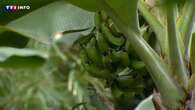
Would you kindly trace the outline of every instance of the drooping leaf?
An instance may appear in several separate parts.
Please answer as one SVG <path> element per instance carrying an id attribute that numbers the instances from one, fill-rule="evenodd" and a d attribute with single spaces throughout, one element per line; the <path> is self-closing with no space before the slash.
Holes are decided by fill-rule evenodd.
<path id="1" fill-rule="evenodd" d="M 0 27 L 0 47 L 3 46 L 7 46 L 11 47 L 22 48 L 26 46 L 29 40 L 28 38 L 15 32 L 14 32 L 2 27 Z"/>
<path id="2" fill-rule="evenodd" d="M 138 32 L 138 23 L 137 12 L 138 0 L 89 0 L 91 1 L 85 0 L 66 0 L 73 4 L 84 9 L 92 11 L 102 10 L 106 10 L 107 13 L 112 17 L 119 17 L 122 22 L 132 28 L 132 30 L 134 30 Z M 114 14 L 115 16 L 111 16 Z"/>
<path id="3" fill-rule="evenodd" d="M 127 25 L 131 28 L 133 28 L 131 29 L 137 31 L 139 30 L 138 27 L 139 24 L 138 23 L 137 11 L 138 5 L 138 0 L 104 0 L 110 7 L 111 8 L 113 12 L 111 13 L 115 13 L 120 19 L 123 23 Z"/>
<path id="4" fill-rule="evenodd" d="M 67 46 L 72 46 L 78 39 L 84 37 L 82 36 L 87 36 L 93 29 L 94 28 L 90 28 L 86 29 L 82 29 L 70 30 L 73 32 L 68 33 L 64 32 L 66 33 L 62 35 L 62 37 L 57 41 L 61 43 L 62 43 Z"/>
<path id="5" fill-rule="evenodd" d="M 50 4 L 32 12 L 18 19 L 11 22 L 6 25 L 5 25 L 1 27 L 17 33 L 19 34 L 27 37 L 41 42 L 46 44 L 50 44 L 52 41 L 54 37 L 57 32 L 61 32 L 69 30 L 82 29 L 91 27 L 94 25 L 93 20 L 93 13 L 88 12 L 72 5 L 64 1 L 57 1 L 55 2 Z"/>
<path id="6" fill-rule="evenodd" d="M 90 11 L 94 11 L 94 12 L 98 10 L 100 10 L 101 5 L 99 1 L 97 0 L 65 0 L 73 4 L 82 8 Z"/>
<path id="7" fill-rule="evenodd" d="M 135 109 L 136 110 L 155 110 L 152 100 L 153 95 L 150 96 L 142 101 Z"/>
<path id="8" fill-rule="evenodd" d="M 0 67 L 15 68 L 29 68 L 38 67 L 42 65 L 44 63 L 48 56 L 46 53 L 30 49 L 20 49 L 8 47 L 1 47 L 0 50 Z"/>

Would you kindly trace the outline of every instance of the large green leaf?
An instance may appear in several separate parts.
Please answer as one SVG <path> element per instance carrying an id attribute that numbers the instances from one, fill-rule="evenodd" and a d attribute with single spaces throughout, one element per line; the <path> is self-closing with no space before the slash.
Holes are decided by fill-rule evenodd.
<path id="1" fill-rule="evenodd" d="M 8 47 L 1 47 L 0 50 L 0 67 L 17 68 L 31 68 L 40 66 L 44 63 L 48 56 L 46 53 L 30 49 L 20 49 Z"/>
<path id="2" fill-rule="evenodd" d="M 131 29 L 136 31 L 140 30 L 138 28 L 138 21 L 137 12 L 138 4 L 138 0 L 104 0 L 110 7 L 113 12 L 111 13 L 115 13 L 118 17 L 123 23 L 124 25 L 128 25 Z"/>
<path id="3" fill-rule="evenodd" d="M 135 109 L 136 110 L 155 110 L 152 100 L 153 95 L 150 96 L 142 101 Z"/>
<path id="4" fill-rule="evenodd" d="M 18 48 L 22 48 L 26 46 L 29 40 L 28 38 L 16 32 L 10 30 L 3 27 L 0 27 L 0 45 L 1 47 L 4 46 L 14 47 Z"/>
<path id="5" fill-rule="evenodd" d="M 66 0 L 73 4 L 82 8 L 85 9 L 93 11 L 102 10 L 106 10 L 106 11 L 112 18 L 117 17 L 125 24 L 129 26 L 132 30 L 134 30 L 138 32 L 139 29 L 138 28 L 139 25 L 138 24 L 137 9 L 138 5 L 138 0 L 89 0 Z"/>
<path id="6" fill-rule="evenodd" d="M 65 0 L 75 5 L 87 10 L 92 11 L 96 11 L 101 9 L 101 5 L 99 1 L 100 0 Z"/>
<path id="7" fill-rule="evenodd" d="M 11 22 L 6 25 L 2 26 L 2 28 L 6 29 L 6 30 L 14 32 L 26 37 L 34 39 L 46 44 L 50 44 L 52 41 L 56 33 L 65 31 L 72 30 L 87 28 L 94 26 L 93 19 L 94 14 L 74 6 L 64 1 L 57 1 L 55 2 L 50 4 L 32 12 L 18 19 Z M 80 34 L 82 33 L 77 33 Z"/>

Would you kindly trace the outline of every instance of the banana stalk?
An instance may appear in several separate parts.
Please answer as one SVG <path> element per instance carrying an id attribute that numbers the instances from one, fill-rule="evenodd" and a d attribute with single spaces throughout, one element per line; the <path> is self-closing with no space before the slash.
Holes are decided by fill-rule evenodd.
<path id="1" fill-rule="evenodd" d="M 144 61 L 145 64 L 150 74 L 158 89 L 162 96 L 162 98 L 166 105 L 173 108 L 172 110 L 175 110 L 179 105 L 178 101 L 183 100 L 185 97 L 185 93 L 181 88 L 176 85 L 174 79 L 169 75 L 171 75 L 171 71 L 169 69 L 165 64 L 163 61 L 157 54 L 149 45 L 140 35 L 140 34 L 133 30 L 132 27 L 122 22 L 121 17 L 118 16 L 118 14 L 116 14 L 114 9 L 104 2 L 104 0 L 100 0 L 102 3 L 102 7 L 104 7 L 104 9 L 113 20 L 116 25 L 120 31 L 121 32 L 127 37 L 127 39 L 130 43 L 136 52 L 140 57 L 142 61 Z M 129 20 L 129 22 L 137 22 L 132 20 Z M 137 11 L 137 9 L 133 10 L 136 11 Z M 135 29 L 137 27 L 136 25 Z"/>
<path id="2" fill-rule="evenodd" d="M 167 37 L 166 36 L 166 31 L 163 24 L 152 14 L 146 6 L 144 2 L 144 0 L 140 0 L 138 6 L 139 9 L 141 13 L 146 20 L 154 31 L 157 37 L 158 42 L 159 42 L 162 49 L 162 54 L 165 54 L 167 52 L 166 41 Z"/>
<path id="3" fill-rule="evenodd" d="M 186 1 L 186 2 L 184 6 L 183 13 L 182 11 L 183 16 L 179 19 L 177 23 L 178 25 L 178 27 L 180 31 L 182 40 L 184 41 L 185 50 L 184 57 L 187 64 L 188 66 L 190 62 L 190 56 L 192 37 L 192 33 L 195 17 L 195 5 L 194 0 L 190 0 Z"/>
<path id="4" fill-rule="evenodd" d="M 176 14 L 175 16 L 176 12 L 175 13 L 176 9 L 176 4 L 172 4 L 168 6 L 167 7 L 167 22 L 168 26 L 167 24 L 168 33 L 169 49 L 169 54 L 170 58 L 169 58 L 171 66 L 172 72 L 172 73 L 183 87 L 186 88 L 187 88 L 188 84 L 188 79 L 186 67 L 185 67 L 183 58 L 181 50 L 179 44 L 179 35 L 177 31 L 176 30 Z"/>

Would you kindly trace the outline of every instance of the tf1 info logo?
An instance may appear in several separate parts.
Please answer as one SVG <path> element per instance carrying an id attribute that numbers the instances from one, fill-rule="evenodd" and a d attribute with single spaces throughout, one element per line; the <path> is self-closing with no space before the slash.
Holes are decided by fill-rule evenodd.
<path id="1" fill-rule="evenodd" d="M 31 7 L 28 5 L 7 5 L 3 7 L 5 8 L 4 9 L 7 11 L 13 11 L 26 10 L 30 10 Z"/>

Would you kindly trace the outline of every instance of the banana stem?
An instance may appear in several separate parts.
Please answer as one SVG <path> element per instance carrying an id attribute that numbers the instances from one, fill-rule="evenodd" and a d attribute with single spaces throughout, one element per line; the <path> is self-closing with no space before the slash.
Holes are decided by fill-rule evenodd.
<path id="1" fill-rule="evenodd" d="M 191 95 L 191 102 L 190 106 L 191 110 L 195 110 L 195 89 L 193 89 Z"/>
<path id="2" fill-rule="evenodd" d="M 182 12 L 183 16 L 180 19 L 178 23 L 179 24 L 179 28 L 181 33 L 181 36 L 184 42 L 185 50 L 185 54 L 184 54 L 185 56 L 184 57 L 187 64 L 189 64 L 190 60 L 190 54 L 191 46 L 192 38 L 192 34 L 193 26 L 195 18 L 195 5 L 194 0 L 190 0 L 186 1 L 186 2 L 184 6 L 183 13 Z"/>
<path id="3" fill-rule="evenodd" d="M 177 101 L 179 100 L 183 100 L 183 99 L 185 96 L 184 91 L 177 87 L 175 83 L 174 84 L 174 79 L 171 78 L 169 69 L 167 67 L 164 63 L 162 59 L 160 59 L 158 55 L 154 51 L 139 35 L 134 34 L 131 32 L 126 30 L 125 32 L 124 30 L 125 35 L 128 36 L 128 40 L 131 42 L 132 46 L 136 51 L 136 52 L 144 62 L 146 65 L 147 70 L 149 71 L 150 75 L 152 78 L 162 96 L 162 98 L 168 108 L 171 108 L 171 110 L 176 110 L 176 109 L 179 105 Z"/>
<path id="4" fill-rule="evenodd" d="M 176 29 L 176 4 L 172 4 L 168 6 L 167 7 L 167 23 L 168 35 L 169 51 L 169 59 L 171 66 L 173 76 L 175 76 L 179 83 L 185 88 L 187 88 L 188 84 L 188 78 L 186 68 L 184 64 L 184 63 L 181 51 L 179 44 L 179 35 Z"/>
<path id="5" fill-rule="evenodd" d="M 56 52 L 59 57 L 60 58 L 64 61 L 67 61 L 66 55 L 65 57 L 57 45 L 55 41 L 53 44 L 52 42 L 52 46 L 53 48 Z"/>
<path id="6" fill-rule="evenodd" d="M 110 16 L 113 20 L 116 25 L 120 30 L 127 38 L 128 42 L 129 41 L 136 52 L 140 57 L 142 61 L 144 61 L 149 72 L 158 89 L 160 92 L 165 103 L 168 107 L 172 108 L 174 108 L 170 110 L 176 110 L 178 107 L 178 101 L 183 100 L 184 96 L 185 98 L 184 92 L 181 88 L 177 87 L 170 75 L 170 71 L 169 70 L 163 61 L 158 55 L 149 45 L 140 35 L 140 34 L 133 31 L 132 27 L 127 25 L 128 24 L 124 24 L 120 18 L 115 12 L 112 8 L 108 7 L 110 6 L 103 1 L 105 0 L 100 0 L 104 9 Z"/>
<path id="7" fill-rule="evenodd" d="M 141 12 L 143 16 L 149 24 L 154 31 L 157 37 L 158 42 L 159 42 L 162 49 L 162 52 L 163 54 L 166 53 L 166 41 L 165 43 L 166 39 L 166 34 L 164 26 L 159 22 L 161 21 L 157 21 L 159 20 L 153 15 L 152 14 L 146 6 L 143 0 L 140 0 L 138 6 L 140 12 Z"/>

